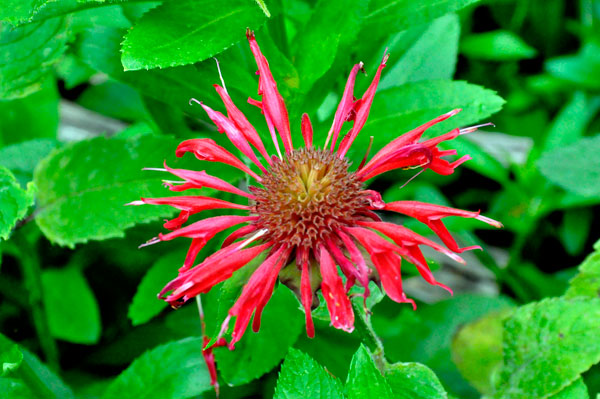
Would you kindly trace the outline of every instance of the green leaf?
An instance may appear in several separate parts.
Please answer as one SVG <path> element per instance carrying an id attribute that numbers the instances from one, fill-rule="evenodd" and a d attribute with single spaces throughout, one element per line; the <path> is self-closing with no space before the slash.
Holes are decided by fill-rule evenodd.
<path id="1" fill-rule="evenodd" d="M 205 391 L 211 389 L 209 374 L 202 355 L 202 338 L 188 338 L 159 346 L 147 352 L 138 358 L 110 384 L 101 399 L 149 399 L 153 398 L 172 399 L 183 399 L 196 396 Z"/>
<path id="2" fill-rule="evenodd" d="M 27 189 L 23 190 L 11 172 L 3 166 L 0 166 L 0 239 L 7 240 L 17 221 L 21 220 L 26 215 L 27 211 L 34 201 L 35 186 L 31 183 L 27 185 Z"/>
<path id="3" fill-rule="evenodd" d="M 600 294 L 600 241 L 597 241 L 594 247 L 596 251 L 588 256 L 578 268 L 579 272 L 570 282 L 569 287 L 565 295 L 566 298 L 572 298 L 580 296 L 594 298 L 598 297 Z"/>
<path id="4" fill-rule="evenodd" d="M 596 96 L 593 97 L 581 91 L 575 91 L 569 102 L 561 109 L 559 113 L 553 121 L 544 143 L 544 151 L 548 151 L 574 143 L 584 135 L 587 127 L 600 108 L 600 97 Z"/>
<path id="5" fill-rule="evenodd" d="M 503 322 L 512 312 L 511 307 L 500 311 L 494 311 L 477 320 L 462 326 L 452 339 L 452 359 L 463 376 L 482 394 L 491 394 L 495 390 L 492 379 L 494 374 L 502 365 L 503 354 L 502 350 L 503 328 Z"/>
<path id="6" fill-rule="evenodd" d="M 564 214 L 562 222 L 558 229 L 558 235 L 567 252 L 571 255 L 577 255 L 582 251 L 587 241 L 590 231 L 593 219 L 593 210 L 586 208 L 578 208 L 576 209 L 567 209 Z"/>
<path id="7" fill-rule="evenodd" d="M 53 337 L 75 343 L 84 344 L 94 344 L 99 340 L 101 331 L 100 315 L 98 304 L 85 278 L 79 269 L 72 267 L 60 269 L 51 269 L 43 271 L 42 276 L 43 298 L 47 314 L 50 331 Z"/>
<path id="8" fill-rule="evenodd" d="M 369 117 L 363 129 L 357 138 L 353 147 L 360 152 L 360 158 L 364 155 L 363 150 L 367 147 L 370 135 L 374 135 L 373 153 L 398 136 L 434 118 L 455 108 L 463 108 L 462 112 L 451 118 L 429 129 L 425 138 L 448 131 L 458 126 L 463 126 L 474 123 L 488 117 L 501 109 L 504 102 L 494 91 L 475 85 L 460 81 L 436 80 L 438 81 L 423 81 L 407 84 L 400 87 L 387 89 L 377 93 L 374 100 Z"/>
<path id="9" fill-rule="evenodd" d="M 373 0 L 369 2 L 369 11 L 366 16 L 365 25 L 365 33 L 381 35 L 391 31 L 399 31 L 414 26 L 428 22 L 449 13 L 457 11 L 463 8 L 478 2 L 480 0 L 439 0 L 422 2 L 377 0 Z"/>
<path id="10" fill-rule="evenodd" d="M 498 374 L 495 397 L 505 399 L 531 397 L 543 399 L 557 393 L 575 381 L 580 375 L 600 360 L 600 342 L 597 338 L 600 333 L 600 298 L 589 299 L 579 298 L 569 300 L 561 298 L 552 298 L 524 306 L 516 310 L 504 324 L 504 365 Z"/>
<path id="11" fill-rule="evenodd" d="M 425 365 L 418 363 L 398 363 L 387 366 L 385 369 L 384 375 L 396 399 L 447 399 L 448 396 L 441 383 L 433 371 Z"/>
<path id="12" fill-rule="evenodd" d="M 581 377 L 574 382 L 570 385 L 559 392 L 549 397 L 551 399 L 589 399 L 590 397 L 586 385 Z"/>
<path id="13" fill-rule="evenodd" d="M 548 60 L 545 65 L 545 69 L 552 75 L 556 77 L 575 84 L 583 88 L 595 90 L 600 89 L 600 78 L 597 72 L 600 67 L 600 46 L 593 42 L 588 42 L 583 47 L 579 53 L 575 55 L 563 56 Z"/>
<path id="14" fill-rule="evenodd" d="M 0 144 L 8 145 L 38 138 L 47 138 L 56 139 L 59 121 L 59 96 L 56 84 L 53 79 L 46 79 L 42 85 L 43 89 L 24 98 L 16 99 L 9 101 L 0 101 L 0 114 L 2 117 L 0 120 Z M 11 169 L 13 168 L 7 164 L 1 163 Z M 20 162 L 28 162 L 24 160 Z"/>
<path id="15" fill-rule="evenodd" d="M 191 64 L 207 59 L 221 52 L 242 39 L 247 27 L 257 30 L 266 18 L 258 6 L 250 1 L 238 0 L 205 0 L 200 2 L 193 0 L 174 1 L 166 2 L 145 14 L 125 37 L 122 50 L 122 63 L 126 70 L 133 70 L 170 67 Z"/>
<path id="16" fill-rule="evenodd" d="M 161 180 L 169 175 L 151 171 L 141 171 L 145 167 L 161 167 L 165 158 L 171 167 L 180 167 L 188 165 L 188 169 L 206 169 L 208 173 L 217 175 L 227 181 L 234 181 L 238 173 L 232 168 L 225 168 L 206 162 L 200 163 L 190 158 L 176 161 L 173 155 L 178 143 L 172 138 L 148 135 L 124 139 L 102 137 L 73 144 L 54 152 L 37 166 L 33 179 L 39 187 L 39 211 L 36 216 L 36 222 L 44 234 L 52 241 L 61 245 L 73 246 L 78 243 L 124 236 L 124 230 L 138 223 L 142 223 L 173 215 L 172 208 L 165 206 L 125 206 L 125 204 L 143 197 L 158 197 L 169 196 L 169 191 L 162 187 Z"/>
<path id="17" fill-rule="evenodd" d="M 600 159 L 597 155 L 600 150 L 600 135 L 593 137 L 586 137 L 569 146 L 557 148 L 542 155 L 537 163 L 540 172 L 551 182 L 569 191 L 585 196 L 595 196 L 600 195 Z"/>
<path id="18" fill-rule="evenodd" d="M 362 344 L 353 357 L 351 363 L 346 385 L 348 399 L 385 399 L 394 397 L 391 388 L 376 365 L 367 348 Z"/>
<path id="19" fill-rule="evenodd" d="M 167 302 L 158 299 L 157 294 L 167 283 L 177 275 L 177 269 L 181 264 L 184 257 L 179 251 L 175 251 L 164 256 L 154 263 L 144 276 L 139 285 L 128 311 L 128 317 L 134 326 L 145 323 L 157 315 L 167 307 Z"/>
<path id="20" fill-rule="evenodd" d="M 304 326 L 304 317 L 298 308 L 298 303 L 292 292 L 282 284 L 280 284 L 266 306 L 261 318 L 261 326 L 258 333 L 252 333 L 250 326 L 244 336 L 237 344 L 234 351 L 230 351 L 226 348 L 216 348 L 214 352 L 218 367 L 222 377 L 229 385 L 242 385 L 263 375 L 277 366 L 297 339 Z"/>
<path id="21" fill-rule="evenodd" d="M 4 336 L 0 334 L 0 377 L 5 377 L 13 371 L 19 368 L 23 360 L 23 355 L 18 345 L 14 343 L 9 340 Z"/>
<path id="22" fill-rule="evenodd" d="M 522 40 L 522 39 L 512 32 L 503 30 L 497 30 L 476 34 L 472 34 L 463 38 L 460 45 L 461 53 L 470 58 L 493 61 L 514 61 L 522 59 L 532 58 L 536 55 L 537 51 Z"/>
<path id="23" fill-rule="evenodd" d="M 56 18 L 40 23 L 34 23 L 19 27 L 13 27 L 6 23 L 0 25 L 0 99 L 11 99 L 24 97 L 41 89 L 42 85 L 51 69 L 52 64 L 58 61 L 65 48 L 67 38 L 64 20 L 60 18 Z"/>
<path id="24" fill-rule="evenodd" d="M 417 27 L 398 33 L 385 43 L 390 46 L 390 66 L 386 68 L 378 88 L 382 90 L 412 82 L 424 80 L 445 79 L 451 79 L 454 73 L 457 59 L 458 43 L 460 32 L 460 26 L 458 18 L 455 14 L 449 14 L 435 20 L 428 25 Z"/>
<path id="25" fill-rule="evenodd" d="M 310 19 L 305 25 L 305 29 L 294 42 L 295 46 L 294 51 L 295 66 L 300 78 L 300 91 L 308 92 L 312 85 L 331 68 L 336 56 L 340 42 L 351 42 L 358 33 L 361 21 L 361 16 L 366 9 L 367 2 L 356 0 L 333 1 L 320 0 L 316 4 Z"/>
<path id="26" fill-rule="evenodd" d="M 340 380 L 336 378 L 329 373 L 311 357 L 298 350 L 291 348 L 284 361 L 280 372 L 275 391 L 274 399 L 301 399 L 306 398 L 317 399 L 344 398 L 344 389 Z"/>

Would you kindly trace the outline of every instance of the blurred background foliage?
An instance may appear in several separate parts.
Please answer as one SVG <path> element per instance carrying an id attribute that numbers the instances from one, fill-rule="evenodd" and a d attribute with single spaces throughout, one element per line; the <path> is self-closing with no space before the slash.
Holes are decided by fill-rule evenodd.
<path id="1" fill-rule="evenodd" d="M 406 292 L 420 303 L 417 312 L 383 298 L 374 308 L 371 320 L 390 362 L 418 362 L 434 370 L 406 363 L 384 372 L 394 397 L 465 398 L 588 398 L 600 391 L 597 339 L 599 304 L 572 298 L 597 296 L 600 261 L 596 252 L 582 265 L 580 274 L 568 285 L 599 237 L 600 171 L 600 1 L 547 0 L 329 1 L 298 0 L 248 1 L 4 0 L 0 6 L 0 273 L 0 358 L 3 362 L 0 389 L 9 398 L 154 398 L 214 397 L 200 352 L 200 327 L 193 303 L 174 313 L 155 297 L 183 260 L 187 245 L 176 240 L 140 250 L 136 247 L 160 231 L 160 220 L 173 214 L 170 209 L 122 206 L 142 196 L 166 196 L 161 173 L 140 170 L 163 165 L 208 171 L 243 187 L 246 183 L 236 171 L 173 156 L 177 143 L 185 138 L 210 137 L 229 149 L 198 106 L 189 106 L 191 96 L 222 110 L 212 85 L 220 82 L 213 56 L 218 57 L 229 94 L 263 135 L 266 127 L 259 112 L 245 102 L 257 92 L 256 66 L 243 36 L 247 26 L 254 29 L 289 109 L 295 141 L 300 142 L 300 113 L 307 112 L 315 124 L 315 143 L 324 139 L 351 66 L 362 59 L 369 77 L 357 79 L 358 94 L 367 87 L 386 47 L 391 55 L 366 125 L 349 157 L 358 163 L 372 135 L 374 151 L 402 133 L 458 106 L 464 111 L 427 132 L 433 136 L 453 127 L 491 121 L 496 125 L 448 143 L 473 158 L 449 177 L 426 172 L 400 190 L 415 171 L 391 172 L 370 183 L 386 200 L 413 199 L 481 212 L 504 223 L 504 230 L 488 230 L 472 220 L 448 220 L 447 225 L 463 245 L 481 245 L 485 250 L 466 254 L 468 266 L 451 264 L 430 254 L 437 278 L 455 290 L 453 298 L 413 277 L 417 272 L 404 267 Z M 330 328 L 317 309 L 317 338 L 310 340 L 303 333 L 303 316 L 288 288 L 279 287 L 265 312 L 260 334 L 249 333 L 234 352 L 216 350 L 223 397 L 295 397 L 289 387 L 299 383 L 292 371 L 303 368 L 320 377 L 322 397 L 382 397 L 387 393 L 358 379 L 372 371 L 358 331 L 350 335 Z M 210 335 L 216 330 L 244 280 L 237 276 L 203 298 Z M 413 371 L 413 397 L 399 381 Z M 429 236 L 429 229 L 407 220 L 404 225 Z M 277 384 L 279 365 L 290 347 L 297 348 L 288 353 Z M 414 389 L 417 379 L 434 391 Z M 199 256 L 206 256 L 217 247 L 209 244 Z"/>

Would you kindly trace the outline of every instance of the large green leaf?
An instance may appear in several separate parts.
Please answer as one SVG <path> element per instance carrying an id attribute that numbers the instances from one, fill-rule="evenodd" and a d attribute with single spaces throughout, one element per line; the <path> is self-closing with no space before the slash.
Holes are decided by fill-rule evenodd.
<path id="1" fill-rule="evenodd" d="M 214 56 L 244 38 L 246 28 L 257 29 L 264 21 L 265 15 L 254 2 L 242 0 L 182 0 L 178 1 L 168 1 L 146 13 L 126 36 L 122 51 L 122 63 L 126 70 L 133 70 L 175 66 L 192 64 Z"/>
<path id="2" fill-rule="evenodd" d="M 404 30 L 409 27 L 425 23 L 451 12 L 457 11 L 463 8 L 478 2 L 480 0 L 450 0 L 416 1 L 396 0 L 392 1 L 386 0 L 373 0 L 369 2 L 369 11 L 366 17 L 365 26 L 365 31 L 369 34 L 383 34 L 387 32 Z"/>
<path id="3" fill-rule="evenodd" d="M 361 21 L 361 16 L 365 11 L 367 2 L 356 0 L 333 1 L 321 0 L 316 4 L 310 19 L 305 25 L 305 29 L 294 42 L 294 51 L 295 65 L 300 78 L 300 90 L 307 92 L 316 81 L 327 72 L 334 62 L 340 42 L 351 42 L 358 32 Z"/>
<path id="4" fill-rule="evenodd" d="M 425 365 L 418 363 L 396 363 L 385 368 L 384 375 L 396 399 L 447 399 L 448 396 L 441 383 L 433 371 Z"/>
<path id="5" fill-rule="evenodd" d="M 134 326 L 136 326 L 147 322 L 168 306 L 167 302 L 158 299 L 157 294 L 166 284 L 177 275 L 177 270 L 181 265 L 185 255 L 178 251 L 170 253 L 156 261 L 144 276 L 139 285 L 128 311 L 128 317 Z"/>
<path id="6" fill-rule="evenodd" d="M 318 399 L 343 398 L 344 394 L 344 389 L 341 381 L 330 374 L 311 357 L 296 349 L 291 349 L 284 361 L 280 372 L 275 391 L 274 399 L 301 399 L 305 398 Z"/>
<path id="7" fill-rule="evenodd" d="M 570 281 L 568 290 L 565 294 L 565 297 L 570 298 L 581 296 L 593 298 L 597 297 L 600 293 L 600 241 L 597 241 L 594 246 L 595 252 L 589 255 L 579 267 L 579 273 Z"/>
<path id="8" fill-rule="evenodd" d="M 42 276 L 43 298 L 48 320 L 50 331 L 53 337 L 80 344 L 94 344 L 99 340 L 101 332 L 100 314 L 98 304 L 85 278 L 79 269 L 71 267 L 60 269 L 50 269 L 43 271 Z"/>
<path id="9" fill-rule="evenodd" d="M 3 166 L 0 166 L 0 238 L 4 240 L 8 238 L 12 229 L 18 220 L 22 219 L 26 215 L 27 211 L 34 201 L 34 196 L 35 190 L 33 184 L 28 184 L 27 190 L 23 190 L 11 172 Z"/>
<path id="10" fill-rule="evenodd" d="M 584 88 L 595 90 L 600 89 L 600 78 L 597 72 L 600 67 L 600 46 L 594 42 L 590 41 L 584 45 L 579 53 L 574 55 L 563 56 L 548 60 L 545 65 L 546 70 L 554 76 Z"/>
<path id="11" fill-rule="evenodd" d="M 215 356 L 219 370 L 223 379 L 232 385 L 241 385 L 253 380 L 272 370 L 285 356 L 289 349 L 297 339 L 302 330 L 304 323 L 304 317 L 298 308 L 298 302 L 293 293 L 285 286 L 280 284 L 266 306 L 261 318 L 261 326 L 258 333 L 252 333 L 250 326 L 244 336 L 237 344 L 234 351 L 230 351 L 226 348 L 215 348 Z"/>
<path id="12" fill-rule="evenodd" d="M 536 50 L 523 41 L 520 37 L 509 31 L 501 30 L 497 30 L 478 34 L 473 34 L 462 39 L 461 44 L 461 52 L 469 58 L 496 61 L 511 61 L 535 57 Z"/>
<path id="13" fill-rule="evenodd" d="M 355 354 L 352 359 L 346 385 L 347 393 L 349 399 L 390 399 L 394 397 L 391 387 L 383 376 L 381 372 L 377 367 L 371 355 L 365 346 L 361 345 Z"/>
<path id="14" fill-rule="evenodd" d="M 458 17 L 454 14 L 449 14 L 435 20 L 428 25 L 415 27 L 397 34 L 385 45 L 390 45 L 390 55 L 389 66 L 385 69 L 379 86 L 379 90 L 400 86 L 406 83 L 423 80 L 446 79 L 452 78 L 456 66 L 460 28 Z"/>
<path id="15" fill-rule="evenodd" d="M 71 246 L 91 240 L 100 240 L 115 237 L 123 237 L 125 229 L 139 223 L 147 222 L 172 215 L 174 210 L 167 206 L 123 206 L 127 203 L 143 197 L 157 197 L 170 196 L 169 191 L 162 187 L 161 179 L 168 178 L 167 174 L 141 170 L 145 167 L 161 167 L 165 158 L 170 166 L 202 170 L 206 169 L 208 173 L 217 175 L 227 181 L 234 181 L 239 174 L 232 168 L 223 168 L 207 162 L 198 162 L 191 157 L 181 160 L 175 160 L 173 154 L 178 143 L 172 138 L 148 135 L 124 139 L 102 137 L 73 144 L 54 152 L 38 165 L 33 178 L 39 189 L 39 211 L 36 215 L 36 222 L 46 236 L 55 243 Z"/>
<path id="16" fill-rule="evenodd" d="M 182 399 L 194 397 L 205 391 L 211 389 L 209 374 L 202 355 L 202 338 L 187 338 L 182 340 L 173 342 L 159 346 L 147 352 L 138 358 L 112 382 L 101 399 L 149 399 L 153 398 L 172 399 Z"/>
<path id="17" fill-rule="evenodd" d="M 38 23 L 34 23 L 18 27 L 13 27 L 8 23 L 0 24 L 0 99 L 10 99 L 24 97 L 42 88 L 42 84 L 51 68 L 52 64 L 56 62 L 64 51 L 67 38 L 64 21 L 61 17 Z"/>
<path id="18" fill-rule="evenodd" d="M 600 159 L 597 155 L 600 150 L 600 135 L 593 137 L 586 137 L 569 146 L 557 148 L 542 155 L 538 161 L 537 165 L 541 173 L 551 182 L 567 190 L 583 196 L 595 196 L 600 195 Z"/>
<path id="19" fill-rule="evenodd" d="M 504 324 L 504 364 L 498 375 L 494 398 L 507 399 L 529 397 L 543 399 L 557 393 L 575 381 L 580 375 L 600 360 L 600 341 L 597 339 L 600 333 L 600 299 L 596 298 L 591 299 L 577 298 L 569 300 L 561 298 L 552 298 L 518 308 Z"/>
<path id="20" fill-rule="evenodd" d="M 578 378 L 577 380 L 556 394 L 549 397 L 549 399 L 589 399 L 590 397 L 586 386 L 582 378 Z"/>

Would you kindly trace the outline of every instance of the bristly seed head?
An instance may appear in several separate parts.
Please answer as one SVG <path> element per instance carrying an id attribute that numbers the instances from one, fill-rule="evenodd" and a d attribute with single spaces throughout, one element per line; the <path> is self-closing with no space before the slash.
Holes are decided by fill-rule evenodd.
<path id="1" fill-rule="evenodd" d="M 263 176 L 262 188 L 250 187 L 257 199 L 251 211 L 260 217 L 256 223 L 259 227 L 268 230 L 264 239 L 282 243 L 286 242 L 292 246 L 304 245 L 311 249 L 341 227 L 351 225 L 358 215 L 368 206 L 367 197 L 362 191 L 362 182 L 352 173 L 348 171 L 349 166 L 348 162 L 327 151 L 311 148 L 302 148 L 291 152 L 287 159 L 276 159 L 268 173 Z"/>

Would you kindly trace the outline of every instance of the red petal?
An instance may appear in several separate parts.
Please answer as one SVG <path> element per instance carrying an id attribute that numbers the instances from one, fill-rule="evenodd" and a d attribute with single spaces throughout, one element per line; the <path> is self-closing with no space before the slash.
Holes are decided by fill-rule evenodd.
<path id="1" fill-rule="evenodd" d="M 323 280 L 321 286 L 322 292 L 325 299 L 332 323 L 334 327 L 348 332 L 352 332 L 354 328 L 354 316 L 351 303 L 345 291 L 342 281 L 337 272 L 337 268 L 331 256 L 324 246 L 321 246 L 318 255 L 320 266 L 321 275 Z"/>
<path id="2" fill-rule="evenodd" d="M 340 158 L 344 157 L 355 139 L 366 122 L 380 78 L 382 70 L 386 65 L 386 63 L 389 55 L 385 54 L 372 82 L 360 100 L 356 102 L 353 110 L 357 113 L 354 118 L 354 124 L 352 128 L 344 138 L 341 143 L 338 152 Z"/>
<path id="3" fill-rule="evenodd" d="M 268 116 L 279 133 L 287 153 L 291 152 L 293 147 L 288 115 L 283 99 L 277 89 L 277 85 L 271 73 L 268 62 L 262 53 L 256 41 L 254 33 L 248 29 L 247 36 L 251 50 L 256 60 L 259 72 L 259 95 L 263 97 L 262 105 L 265 116 Z"/>
<path id="4" fill-rule="evenodd" d="M 270 158 L 260 137 L 252 125 L 245 116 L 235 105 L 225 89 L 218 85 L 214 85 L 214 86 L 224 103 L 229 117 L 235 124 L 245 137 L 261 154 L 270 163 Z"/>
<path id="5" fill-rule="evenodd" d="M 306 148 L 312 147 L 313 135 L 313 130 L 310 119 L 308 115 L 309 114 L 304 113 L 302 116 L 302 120 L 301 125 L 302 134 L 305 144 Z"/>
<path id="6" fill-rule="evenodd" d="M 336 143 L 343 124 L 346 120 L 352 108 L 354 95 L 353 95 L 356 76 L 359 70 L 363 68 L 363 62 L 354 65 L 351 71 L 346 84 L 343 95 L 335 114 L 332 126 L 329 131 L 325 146 L 326 147 L 333 132 L 333 140 L 331 144 L 331 152 L 335 147 Z"/>
<path id="7" fill-rule="evenodd" d="M 222 245 L 222 248 L 227 246 L 229 245 L 238 239 L 247 235 L 257 230 L 257 227 L 254 225 L 248 225 L 242 227 L 235 231 L 227 237 L 224 241 Z"/>
<path id="8" fill-rule="evenodd" d="M 300 286 L 301 302 L 305 312 L 305 318 L 307 335 L 311 338 L 315 336 L 314 324 L 312 318 L 312 313 L 313 292 L 311 282 L 311 270 L 310 270 L 307 257 L 308 253 L 304 248 L 299 248 L 297 251 L 297 264 L 301 265 L 301 288 Z M 306 253 L 306 257 L 302 255 Z"/>
<path id="9" fill-rule="evenodd" d="M 393 300 L 400 303 L 411 303 L 414 309 L 416 309 L 416 305 L 412 299 L 408 299 L 402 289 L 401 266 L 401 257 L 392 252 L 372 253 L 371 258 L 380 276 L 383 287 L 387 295 Z"/>
<path id="10" fill-rule="evenodd" d="M 186 152 L 193 152 L 198 159 L 214 162 L 219 162 L 227 164 L 245 172 L 260 182 L 261 178 L 244 164 L 236 157 L 228 151 L 217 144 L 213 139 L 192 139 L 184 141 L 177 147 L 176 154 L 177 157 L 181 157 Z"/>
<path id="11" fill-rule="evenodd" d="M 208 240 L 218 233 L 228 228 L 241 223 L 256 220 L 259 216 L 246 216 L 229 215 L 225 216 L 220 216 L 204 219 L 177 230 L 166 234 L 160 234 L 158 238 L 162 241 L 166 241 L 171 240 L 177 237 L 181 237 L 198 238 Z"/>
<path id="12" fill-rule="evenodd" d="M 174 175 L 186 180 L 188 185 L 186 188 L 181 189 L 182 186 L 174 186 L 170 185 L 169 188 L 173 191 L 182 191 L 189 188 L 195 188 L 199 189 L 205 187 L 236 194 L 250 198 L 254 198 L 254 196 L 241 190 L 219 178 L 210 175 L 203 171 L 194 171 L 183 169 L 173 169 L 168 167 L 165 162 L 164 166 L 166 170 Z"/>
<path id="13" fill-rule="evenodd" d="M 264 172 L 266 172 L 266 170 L 257 158 L 254 152 L 250 146 L 247 139 L 232 121 L 221 113 L 213 110 L 209 107 L 201 103 L 200 104 L 207 113 L 209 117 L 215 124 L 218 128 L 219 132 L 225 132 L 233 145 L 251 160 Z"/>

